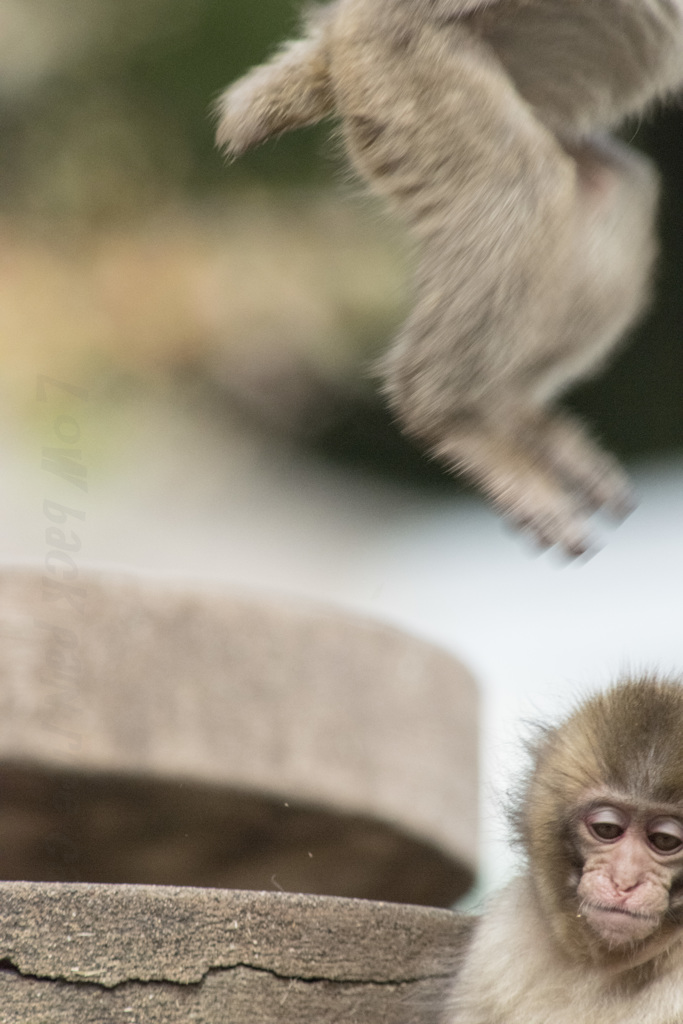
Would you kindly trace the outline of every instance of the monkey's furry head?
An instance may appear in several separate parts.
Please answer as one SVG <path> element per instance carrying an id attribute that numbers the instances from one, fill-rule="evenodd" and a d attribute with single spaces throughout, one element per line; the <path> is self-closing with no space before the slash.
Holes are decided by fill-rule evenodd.
<path id="1" fill-rule="evenodd" d="M 538 898 L 549 912 L 562 910 L 565 921 L 572 918 L 571 905 L 575 892 L 574 881 L 582 866 L 572 836 L 579 809 L 591 795 L 607 790 L 622 797 L 683 806 L 683 681 L 658 677 L 653 674 L 623 680 L 583 702 L 559 726 L 539 727 L 529 747 L 532 762 L 517 791 L 510 813 L 513 830 L 529 861 L 531 876 Z M 573 942 L 572 930 L 563 925 L 561 941 Z"/>
<path id="2" fill-rule="evenodd" d="M 676 803 L 683 801 L 683 681 L 658 677 L 654 674 L 621 681 L 585 701 L 559 725 L 539 728 L 529 748 L 533 763 L 521 786 L 512 816 L 519 839 L 528 851 L 530 826 L 544 820 L 550 824 L 588 790 L 606 786 L 627 796 L 631 793 L 655 802 Z"/>

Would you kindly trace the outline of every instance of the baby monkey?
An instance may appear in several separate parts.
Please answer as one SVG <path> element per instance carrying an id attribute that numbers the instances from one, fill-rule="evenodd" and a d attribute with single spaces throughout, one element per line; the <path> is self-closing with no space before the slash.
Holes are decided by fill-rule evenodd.
<path id="1" fill-rule="evenodd" d="M 625 682 L 588 700 L 559 727 L 544 729 L 535 745 L 533 766 L 521 790 L 514 823 L 527 857 L 527 870 L 498 895 L 477 923 L 440 1024 L 668 1024 L 683 1021 L 683 684 L 647 677 Z"/>
<path id="2" fill-rule="evenodd" d="M 331 115 L 338 117 L 353 168 L 402 216 L 416 241 L 415 308 L 380 365 L 384 391 L 404 430 L 444 463 L 478 485 L 501 513 L 545 546 L 556 545 L 574 557 L 590 548 L 589 517 L 598 509 L 620 519 L 631 509 L 629 485 L 619 466 L 588 437 L 579 423 L 553 408 L 562 390 L 596 370 L 647 304 L 656 249 L 653 227 L 659 185 L 649 161 L 604 133 L 683 86 L 683 0 L 337 0 L 309 17 L 306 34 L 229 88 L 219 101 L 218 143 L 232 158 L 272 136 Z"/>

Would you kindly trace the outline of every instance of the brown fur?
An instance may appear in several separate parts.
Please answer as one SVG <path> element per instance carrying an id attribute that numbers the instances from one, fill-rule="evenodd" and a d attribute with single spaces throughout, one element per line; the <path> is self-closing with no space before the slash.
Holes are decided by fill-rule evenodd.
<path id="1" fill-rule="evenodd" d="M 582 861 L 578 816 L 592 794 L 644 808 L 665 806 L 669 815 L 683 821 L 683 683 L 644 677 L 624 682 L 585 701 L 561 726 L 542 729 L 532 747 L 533 765 L 519 792 L 513 822 L 527 858 L 527 870 L 494 899 L 480 920 L 447 1003 L 442 1024 L 588 1024 L 672 1024 L 683 1019 L 683 900 L 681 896 L 682 854 L 656 866 L 666 881 L 665 906 L 655 930 L 644 939 L 613 947 L 591 929 L 581 911 L 580 880 L 586 868 Z"/>
<path id="2" fill-rule="evenodd" d="M 534 870 L 534 885 L 541 905 L 555 923 L 564 943 L 581 956 L 595 958 L 598 948 L 575 913 L 575 893 L 561 881 L 567 865 L 567 809 L 579 806 L 582 794 L 604 787 L 627 798 L 659 804 L 670 804 L 683 808 L 683 687 L 677 682 L 661 681 L 652 676 L 624 683 L 585 702 L 561 727 L 545 731 L 535 753 L 535 762 L 514 816 L 518 834 Z M 668 923 L 677 930 L 682 922 L 677 918 Z"/>
<path id="3" fill-rule="evenodd" d="M 272 135 L 332 114 L 341 119 L 348 155 L 359 174 L 399 212 L 411 230 L 417 246 L 416 297 L 413 311 L 381 365 L 384 390 L 403 427 L 448 466 L 475 481 L 503 513 L 545 545 L 557 544 L 573 555 L 588 547 L 587 517 L 598 508 L 622 517 L 630 506 L 629 488 L 620 468 L 587 437 L 579 424 L 551 410 L 557 396 L 574 381 L 595 371 L 647 304 L 656 249 L 653 226 L 657 195 L 656 175 L 646 159 L 603 135 L 629 114 L 638 113 L 683 84 L 683 0 L 393 0 L 338 0 L 311 18 L 306 36 L 230 88 L 220 100 L 218 142 L 233 156 Z"/>

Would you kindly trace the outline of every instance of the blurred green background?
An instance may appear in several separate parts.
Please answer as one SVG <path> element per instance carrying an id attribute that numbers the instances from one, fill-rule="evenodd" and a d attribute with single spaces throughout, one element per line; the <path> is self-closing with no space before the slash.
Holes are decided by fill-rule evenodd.
<path id="1" fill-rule="evenodd" d="M 394 331 L 409 302 L 409 264 L 402 235 L 350 179 L 329 124 L 278 140 L 228 168 L 214 148 L 210 104 L 226 85 L 297 29 L 297 7 L 281 0 L 0 0 L 0 126 L 0 340 L 4 369 L 0 386 L 6 406 L 23 415 L 34 369 L 68 376 L 100 391 L 104 401 L 123 392 L 167 389 L 243 419 L 321 457 L 424 486 L 457 487 L 399 435 L 376 392 L 368 367 Z M 683 449 L 682 385 L 683 273 L 683 111 L 675 109 L 628 128 L 625 136 L 655 157 L 663 173 L 662 250 L 656 306 L 606 372 L 569 398 L 611 447 L 629 457 Z"/>

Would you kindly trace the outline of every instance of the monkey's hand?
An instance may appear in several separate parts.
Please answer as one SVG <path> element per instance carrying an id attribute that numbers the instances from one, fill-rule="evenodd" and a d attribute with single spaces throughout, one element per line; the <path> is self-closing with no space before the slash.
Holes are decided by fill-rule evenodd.
<path id="1" fill-rule="evenodd" d="M 291 43 L 269 63 L 255 68 L 223 93 L 215 106 L 219 120 L 216 136 L 217 145 L 234 158 L 271 137 L 296 128 L 316 123 L 332 110 L 332 96 L 329 84 L 324 45 L 320 33 L 309 38 Z"/>

